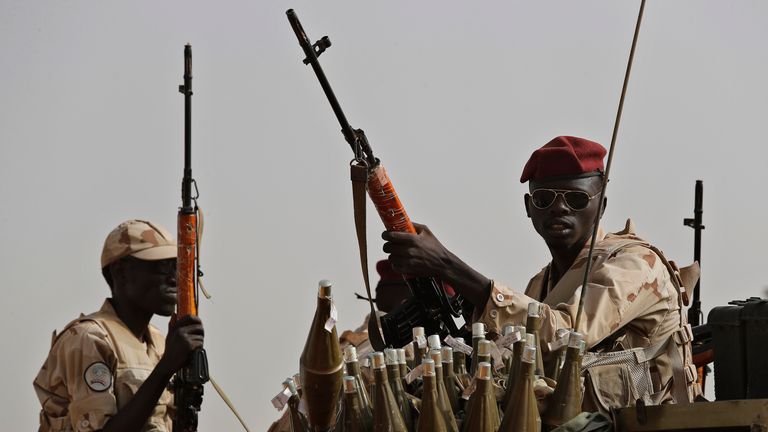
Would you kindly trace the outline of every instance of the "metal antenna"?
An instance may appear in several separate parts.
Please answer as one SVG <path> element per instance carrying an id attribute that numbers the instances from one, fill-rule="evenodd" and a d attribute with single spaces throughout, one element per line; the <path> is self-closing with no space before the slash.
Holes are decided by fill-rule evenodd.
<path id="1" fill-rule="evenodd" d="M 598 210 L 595 217 L 590 245 L 585 268 L 578 308 L 577 316 L 573 328 L 578 331 L 579 326 L 583 314 L 584 302 L 586 295 L 588 280 L 591 269 L 594 248 L 597 238 L 598 229 L 603 207 L 614 151 L 624 103 L 640 28 L 646 1 L 642 0 L 639 11 L 629 57 L 620 98 L 609 150 L 608 159 L 601 189 Z"/>

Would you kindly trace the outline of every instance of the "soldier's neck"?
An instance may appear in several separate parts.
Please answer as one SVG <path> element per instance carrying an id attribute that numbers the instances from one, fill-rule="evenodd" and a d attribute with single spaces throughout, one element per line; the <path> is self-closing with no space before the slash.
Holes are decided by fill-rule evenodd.
<path id="1" fill-rule="evenodd" d="M 139 340 L 144 341 L 146 336 L 148 326 L 153 314 L 143 311 L 128 304 L 118 301 L 114 298 L 111 298 L 110 301 L 118 317 Z"/>
<path id="2" fill-rule="evenodd" d="M 552 256 L 552 263 L 550 269 L 552 284 L 553 286 L 557 284 L 565 272 L 569 270 L 582 250 L 584 245 L 579 243 L 578 247 L 573 247 L 565 249 L 557 248 L 549 248 Z"/>

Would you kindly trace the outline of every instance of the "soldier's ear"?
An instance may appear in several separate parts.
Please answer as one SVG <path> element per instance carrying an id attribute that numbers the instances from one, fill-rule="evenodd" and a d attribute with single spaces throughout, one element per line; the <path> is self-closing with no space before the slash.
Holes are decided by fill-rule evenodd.
<path id="1" fill-rule="evenodd" d="M 524 201 L 526 212 L 527 217 L 529 218 L 531 217 L 530 210 L 530 198 L 531 198 L 529 193 L 525 193 L 527 194 L 524 194 Z"/>
<path id="2" fill-rule="evenodd" d="M 604 197 L 603 202 L 600 218 L 601 216 L 601 219 L 604 214 L 607 207 L 607 197 Z"/>

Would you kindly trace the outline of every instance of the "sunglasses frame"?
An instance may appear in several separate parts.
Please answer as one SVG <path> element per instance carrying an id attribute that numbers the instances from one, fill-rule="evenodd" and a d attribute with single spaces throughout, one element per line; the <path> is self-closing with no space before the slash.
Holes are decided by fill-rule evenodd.
<path id="1" fill-rule="evenodd" d="M 590 196 L 586 191 L 575 189 L 561 189 L 541 188 L 537 188 L 529 193 L 531 203 L 536 209 L 543 210 L 552 206 L 557 200 L 558 196 L 562 196 L 563 200 L 567 207 L 573 211 L 580 211 L 584 210 L 588 207 L 591 200 L 599 196 L 600 192 Z M 547 205 L 543 207 L 538 206 L 533 198 L 533 194 L 538 191 L 550 191 L 555 193 L 553 200 Z M 582 208 L 578 209 L 573 207 L 568 201 L 566 194 L 569 193 L 579 193 L 588 197 L 587 204 Z"/>

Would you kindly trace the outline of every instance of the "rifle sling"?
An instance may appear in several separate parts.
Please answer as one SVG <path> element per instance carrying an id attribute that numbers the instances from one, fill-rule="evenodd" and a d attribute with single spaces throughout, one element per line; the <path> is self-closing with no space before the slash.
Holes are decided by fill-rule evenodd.
<path id="1" fill-rule="evenodd" d="M 368 265 L 366 231 L 366 193 L 368 174 L 368 166 L 354 163 L 350 165 L 350 177 L 352 182 L 353 198 L 354 217 L 360 257 L 360 262 L 370 309 L 370 313 L 368 323 L 368 334 L 369 340 L 374 349 L 378 351 L 383 350 L 386 346 L 381 331 L 381 327 L 379 318 L 373 303 L 370 286 Z"/>

